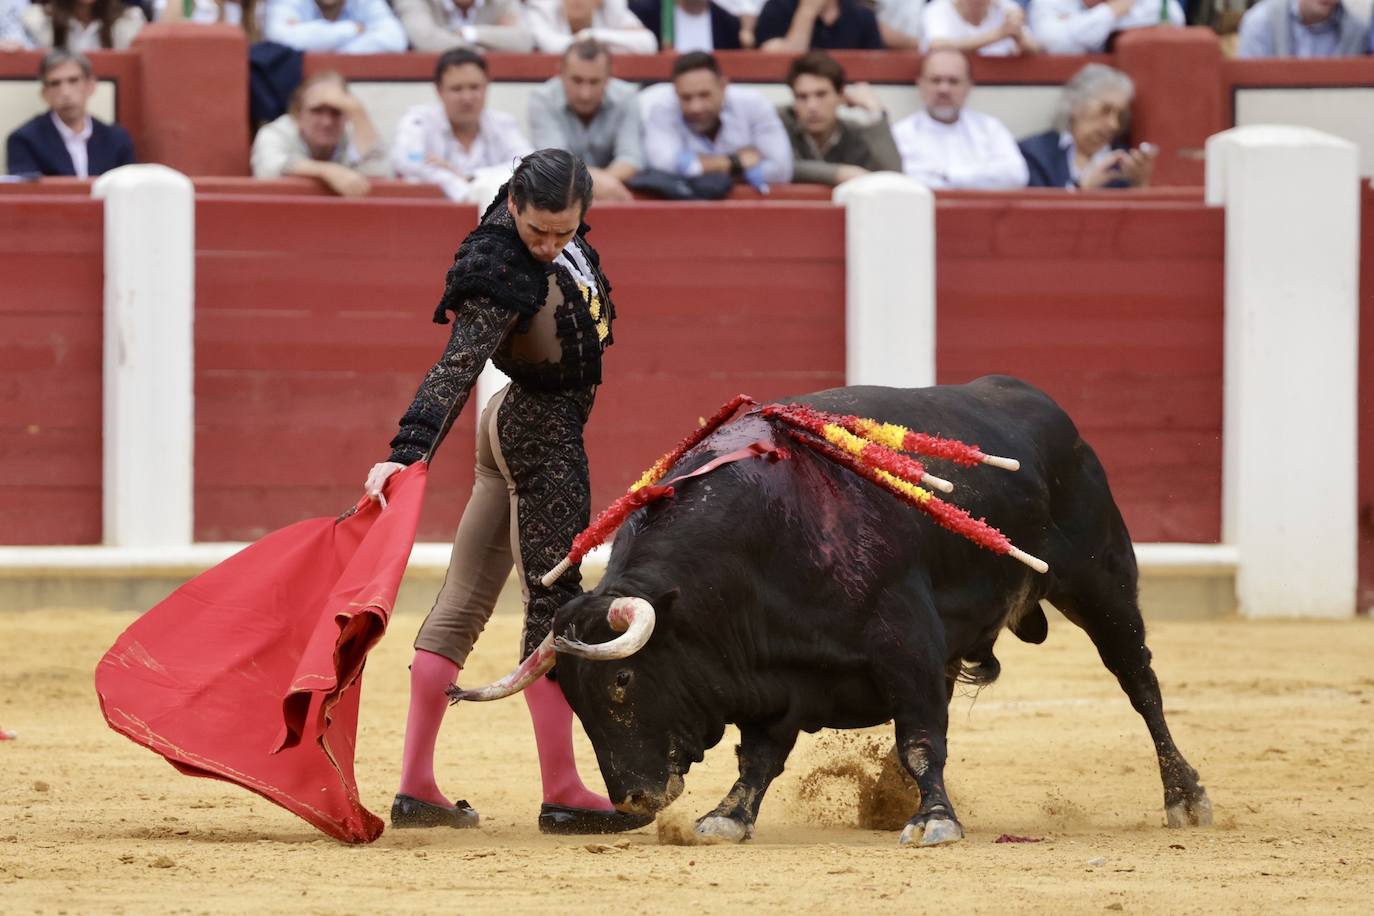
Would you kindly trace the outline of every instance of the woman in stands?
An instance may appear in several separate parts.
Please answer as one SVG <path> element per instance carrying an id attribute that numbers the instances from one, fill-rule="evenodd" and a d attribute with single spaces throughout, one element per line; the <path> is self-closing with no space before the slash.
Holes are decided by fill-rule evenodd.
<path id="1" fill-rule="evenodd" d="M 143 11 L 134 5 L 127 6 L 120 0 L 51 0 L 47 4 L 32 4 L 23 14 L 24 27 L 35 45 L 42 48 L 59 48 L 78 53 L 100 50 L 127 50 L 146 21 Z"/>
<path id="2" fill-rule="evenodd" d="M 1150 184 L 1157 154 L 1152 144 L 1142 143 L 1132 150 L 1122 141 L 1129 123 L 1130 107 L 1134 94 L 1134 84 L 1126 74 L 1107 66 L 1095 63 L 1086 65 L 1064 86 L 1052 129 L 1022 140 L 1019 146 L 1028 166 L 1030 187 L 1082 188 L 1086 189 L 1145 187 Z"/>

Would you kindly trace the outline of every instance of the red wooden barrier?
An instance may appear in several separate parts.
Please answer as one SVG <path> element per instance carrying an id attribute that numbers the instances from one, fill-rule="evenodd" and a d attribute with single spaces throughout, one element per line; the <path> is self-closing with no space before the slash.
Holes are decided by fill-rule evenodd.
<path id="1" fill-rule="evenodd" d="M 14 196 L 0 208 L 0 436 L 0 544 L 53 544 L 96 543 L 101 540 L 102 408 L 103 210 L 99 202 Z"/>
<path id="2" fill-rule="evenodd" d="M 1133 537 L 1138 541 L 1216 542 L 1220 538 L 1223 306 L 1223 211 L 1192 203 L 1125 198 L 1111 201 L 970 197 L 937 199 L 937 372 L 940 383 L 961 383 L 984 373 L 1011 373 L 1044 388 L 1067 410 L 1101 458 Z"/>
<path id="3" fill-rule="evenodd" d="M 195 537 L 199 540 L 247 540 L 303 517 L 342 512 L 358 498 L 367 468 L 386 457 L 387 444 L 425 369 L 441 353 L 447 333 L 429 320 L 458 241 L 474 226 L 475 211 L 438 202 L 397 200 L 351 202 L 332 199 L 200 195 L 197 200 L 196 258 L 196 426 Z M 460 420 L 454 427 L 435 466 L 421 539 L 446 539 L 471 484 L 472 423 Z"/>
<path id="4" fill-rule="evenodd" d="M 386 456 L 386 443 L 424 372 L 442 349 L 447 331 L 428 320 L 456 244 L 471 227 L 474 211 L 441 203 L 399 201 L 375 202 L 200 196 L 197 209 L 196 452 L 196 539 L 249 539 L 303 516 L 341 511 L 354 500 L 369 464 Z M 605 253 L 620 316 L 589 438 L 596 504 L 602 507 L 721 402 L 741 390 L 766 398 L 843 382 L 843 213 L 830 205 L 636 205 L 597 208 L 593 240 Z M 467 407 L 437 457 L 420 538 L 449 539 L 471 483 L 473 407 Z"/>
<path id="5" fill-rule="evenodd" d="M 607 354 L 605 379 L 588 432 L 595 513 L 619 495 L 652 463 L 730 397 L 743 392 L 764 400 L 844 384 L 844 213 L 832 204 L 793 203 L 649 204 L 598 207 L 592 214 L 592 240 L 603 254 L 619 316 L 615 328 L 616 343 Z"/>

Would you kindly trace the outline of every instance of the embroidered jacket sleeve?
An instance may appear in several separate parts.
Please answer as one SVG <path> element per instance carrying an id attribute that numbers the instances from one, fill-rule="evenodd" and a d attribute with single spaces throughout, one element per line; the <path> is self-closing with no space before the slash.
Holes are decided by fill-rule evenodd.
<path id="1" fill-rule="evenodd" d="M 432 456 L 466 403 L 475 382 L 487 361 L 498 348 L 519 317 L 511 309 L 484 296 L 474 295 L 464 298 L 454 309 L 453 331 L 443 354 L 425 376 L 412 403 L 401 418 L 399 431 L 390 443 L 392 450 L 388 460 L 407 465 Z"/>

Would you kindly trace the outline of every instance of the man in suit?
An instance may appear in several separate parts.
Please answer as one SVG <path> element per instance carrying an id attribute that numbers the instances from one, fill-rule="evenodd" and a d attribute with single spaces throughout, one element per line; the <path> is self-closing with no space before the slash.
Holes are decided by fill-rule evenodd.
<path id="1" fill-rule="evenodd" d="M 674 17 L 665 24 L 662 14 L 663 6 L 661 0 L 631 0 L 630 8 L 643 24 L 658 37 L 661 50 L 674 50 L 678 52 L 736 50 L 741 48 L 741 20 L 711 0 L 674 0 Z"/>
<path id="2" fill-rule="evenodd" d="M 90 62 L 84 55 L 63 50 L 52 50 L 46 54 L 40 65 L 41 96 L 49 107 L 49 111 L 32 119 L 11 133 L 7 140 L 7 161 L 10 174 L 38 174 L 49 176 L 93 177 L 135 161 L 133 145 L 128 133 L 117 124 L 108 125 L 90 116 L 86 108 L 97 85 Z"/>

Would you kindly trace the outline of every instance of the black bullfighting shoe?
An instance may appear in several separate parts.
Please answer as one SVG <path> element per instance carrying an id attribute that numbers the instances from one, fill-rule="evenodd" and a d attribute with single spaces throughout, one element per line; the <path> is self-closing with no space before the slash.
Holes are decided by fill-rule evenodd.
<path id="1" fill-rule="evenodd" d="M 614 810 L 601 810 L 577 808 L 545 803 L 541 807 L 538 819 L 539 830 L 543 833 L 552 834 L 572 835 L 617 833 L 643 827 L 653 822 L 655 816 L 630 814 Z"/>
<path id="2" fill-rule="evenodd" d="M 480 819 L 478 813 L 464 800 L 460 800 L 451 808 L 423 801 L 404 794 L 397 794 L 392 805 L 390 819 L 393 828 L 424 828 L 435 827 L 470 828 L 477 827 Z"/>

